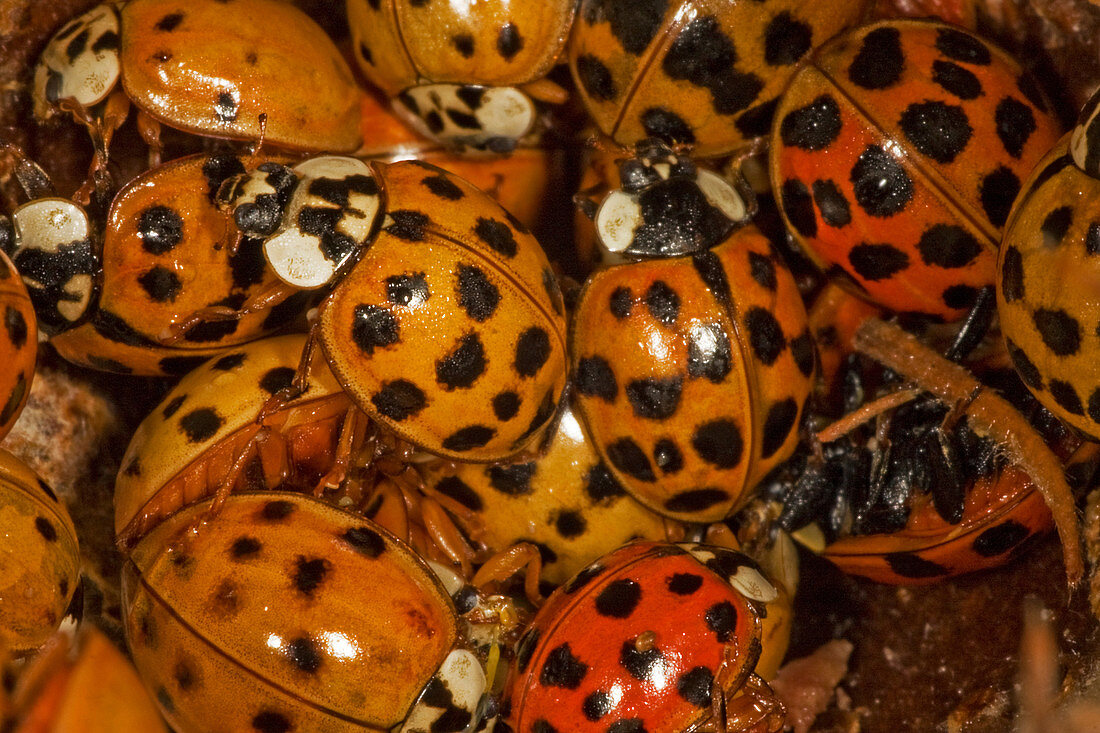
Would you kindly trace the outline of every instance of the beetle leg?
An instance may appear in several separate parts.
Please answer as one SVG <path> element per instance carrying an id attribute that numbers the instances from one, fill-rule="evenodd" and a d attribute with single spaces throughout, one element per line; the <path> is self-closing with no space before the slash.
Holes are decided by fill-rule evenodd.
<path id="1" fill-rule="evenodd" d="M 137 128 L 143 140 L 149 146 L 148 163 L 149 167 L 152 168 L 160 165 L 163 151 L 163 143 L 161 139 L 161 127 L 160 123 L 145 113 L 139 110 L 136 117 Z"/>
<path id="2" fill-rule="evenodd" d="M 365 516 L 386 529 L 405 542 L 410 543 L 410 533 L 409 512 L 400 488 L 388 480 L 382 480 L 377 483 L 369 502 L 363 510 Z"/>
<path id="3" fill-rule="evenodd" d="M 315 485 L 313 491 L 313 496 L 321 496 L 326 489 L 336 489 L 344 482 L 347 477 L 352 457 L 365 438 L 365 429 L 359 416 L 366 417 L 356 406 L 349 406 L 344 417 L 332 467 Z"/>
<path id="4" fill-rule="evenodd" d="M 425 498 L 420 503 L 419 515 L 426 531 L 432 542 L 454 563 L 460 566 L 463 577 L 470 577 L 472 570 L 472 562 L 475 552 L 464 539 L 454 522 L 439 503 L 431 499 Z"/>
<path id="5" fill-rule="evenodd" d="M 537 547 L 529 542 L 520 542 L 501 552 L 495 554 L 484 563 L 471 580 L 471 584 L 481 591 L 488 583 L 502 581 L 511 577 L 521 570 L 525 570 L 524 589 L 526 597 L 537 609 L 544 601 L 539 590 L 539 581 L 542 565 L 542 559 Z"/>
<path id="6" fill-rule="evenodd" d="M 518 89 L 535 101 L 556 105 L 564 104 L 568 99 L 569 95 L 568 91 L 558 84 L 544 77 L 521 85 Z"/>
<path id="7" fill-rule="evenodd" d="M 268 310 L 285 301 L 299 290 L 280 281 L 274 283 L 247 301 L 238 310 L 223 306 L 210 306 L 196 310 L 180 320 L 174 322 L 158 334 L 158 340 L 164 345 L 171 345 L 183 338 L 190 329 L 201 323 L 216 321 L 237 320 L 251 314 Z"/>

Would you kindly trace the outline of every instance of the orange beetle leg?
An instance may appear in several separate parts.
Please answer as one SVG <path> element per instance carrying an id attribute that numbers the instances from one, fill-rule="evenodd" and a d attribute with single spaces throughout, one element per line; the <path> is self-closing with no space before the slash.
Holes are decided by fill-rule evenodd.
<path id="1" fill-rule="evenodd" d="M 345 413 L 337 446 L 332 466 L 328 472 L 320 478 L 313 490 L 313 496 L 321 496 L 326 489 L 336 489 L 344 482 L 348 474 L 351 458 L 365 439 L 365 428 L 362 424 L 366 417 L 356 406 L 350 406 Z"/>
<path id="2" fill-rule="evenodd" d="M 530 543 L 518 543 L 507 549 L 494 555 L 482 565 L 471 581 L 476 588 L 480 589 L 489 583 L 502 581 L 511 577 L 520 570 L 525 570 L 524 589 L 527 598 L 536 608 L 544 602 L 539 589 L 539 580 L 541 572 L 542 559 L 537 547 Z"/>
<path id="3" fill-rule="evenodd" d="M 199 309 L 170 325 L 159 334 L 158 338 L 165 345 L 172 345 L 181 339 L 192 328 L 201 323 L 217 321 L 238 320 L 247 315 L 267 310 L 281 303 L 299 290 L 280 281 L 274 283 L 243 304 L 238 310 L 223 306 L 211 306 Z"/>
<path id="4" fill-rule="evenodd" d="M 145 113 L 139 110 L 136 119 L 137 128 L 143 140 L 149 148 L 148 157 L 148 166 L 152 168 L 160 165 L 162 159 L 163 145 L 161 138 L 161 127 L 160 123 Z"/>
<path id="5" fill-rule="evenodd" d="M 476 551 L 466 541 L 451 518 L 440 504 L 432 499 L 424 498 L 420 503 L 420 517 L 426 531 L 432 542 L 454 563 L 460 566 L 463 577 L 470 577 L 472 570 L 472 561 Z"/>
<path id="6" fill-rule="evenodd" d="M 567 90 L 560 85 L 544 77 L 518 86 L 522 92 L 535 101 L 556 105 L 564 104 L 568 100 L 569 94 Z"/>
<path id="7" fill-rule="evenodd" d="M 903 389 L 884 396 L 864 405 L 839 419 L 817 433 L 816 438 L 819 443 L 829 443 L 837 440 L 868 421 L 890 410 L 901 406 L 917 397 L 923 391 L 918 389 Z"/>
<path id="8" fill-rule="evenodd" d="M 408 508 L 406 504 L 400 488 L 388 480 L 382 480 L 376 485 L 370 500 L 363 511 L 364 515 L 393 534 L 404 542 L 409 543 L 410 539 L 410 529 Z"/>

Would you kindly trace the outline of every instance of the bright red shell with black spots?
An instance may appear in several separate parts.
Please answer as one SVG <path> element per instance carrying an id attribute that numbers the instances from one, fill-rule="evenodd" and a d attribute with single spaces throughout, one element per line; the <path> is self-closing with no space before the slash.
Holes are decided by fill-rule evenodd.
<path id="1" fill-rule="evenodd" d="M 745 148 L 755 139 L 768 135 L 777 100 L 800 61 L 810 50 L 863 18 L 864 2 L 844 0 L 823 0 L 811 3 L 789 0 L 769 2 L 693 0 L 581 0 L 568 49 L 569 64 L 583 103 L 600 129 L 621 145 L 632 145 L 647 137 L 692 145 L 695 158 L 710 157 Z"/>
<path id="2" fill-rule="evenodd" d="M 991 284 L 1002 230 L 1022 180 L 1059 137 L 1061 128 L 1034 82 L 1006 52 L 966 31 L 934 21 L 900 20 L 867 25 L 823 45 L 793 79 L 777 110 L 772 136 L 771 178 L 786 220 L 807 253 L 829 272 L 839 274 L 866 296 L 887 308 L 954 321 L 967 311 L 981 287 Z"/>
<path id="3" fill-rule="evenodd" d="M 683 520 L 705 522 L 721 520 L 745 503 L 753 486 L 772 468 L 789 456 L 797 442 L 797 425 L 812 384 L 815 360 L 805 309 L 792 276 L 761 232 L 751 226 L 740 229 L 715 248 L 690 256 L 636 262 L 612 267 L 590 277 L 578 301 L 571 339 L 577 407 L 603 459 L 621 483 L 638 501 L 663 514 Z"/>
<path id="4" fill-rule="evenodd" d="M 639 542 L 624 546 L 593 563 L 552 594 L 518 643 L 505 691 L 504 715 L 512 730 L 522 733 L 542 731 L 684 731 L 706 723 L 713 713 L 712 696 L 721 690 L 733 719 L 740 687 L 751 678 L 761 650 L 760 630 L 765 604 L 776 597 L 776 591 L 748 558 L 737 552 L 709 546 Z M 777 730 L 781 727 L 744 728 L 731 725 L 727 730 Z"/>
<path id="5" fill-rule="evenodd" d="M 557 410 L 566 379 L 566 341 L 562 297 L 544 251 L 526 228 L 482 191 L 436 167 L 415 161 L 373 165 L 385 200 L 384 219 L 371 244 L 319 308 L 320 342 L 334 375 L 367 413 L 413 444 L 440 455 L 475 462 L 501 460 L 519 452 L 545 427 Z"/>
<path id="6" fill-rule="evenodd" d="M 244 171 L 243 160 L 231 155 L 195 155 L 169 162 L 135 178 L 114 196 L 103 234 L 99 301 L 85 322 L 52 338 L 51 342 L 68 361 L 99 370 L 146 375 L 182 375 L 233 345 L 257 339 L 290 322 L 303 311 L 309 295 L 302 294 L 276 307 L 234 320 L 200 322 L 188 329 L 179 340 L 172 341 L 169 328 L 195 311 L 214 305 L 237 307 L 278 280 L 266 267 L 259 241 L 243 238 L 235 255 L 228 252 L 235 233 L 230 222 L 211 200 L 224 178 Z"/>
<path id="7" fill-rule="evenodd" d="M 1044 406 L 1072 426 L 1095 438 L 1100 438 L 1100 342 L 1095 305 L 1100 293 L 1100 182 L 1073 164 L 1067 136 L 1037 167 L 1026 183 L 1011 216 L 1000 252 L 997 279 L 997 304 L 1002 334 L 1013 363 L 1023 382 Z"/>
<path id="8" fill-rule="evenodd" d="M 35 312 L 26 288 L 8 256 L 0 250 L 0 315 L 3 327 L 0 331 L 0 360 L 5 366 L 0 372 L 0 439 L 8 433 L 21 413 L 29 395 L 36 365 L 38 339 Z"/>

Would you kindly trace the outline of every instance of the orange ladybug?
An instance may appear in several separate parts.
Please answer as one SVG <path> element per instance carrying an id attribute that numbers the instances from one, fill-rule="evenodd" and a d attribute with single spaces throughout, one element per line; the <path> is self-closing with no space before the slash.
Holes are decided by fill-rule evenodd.
<path id="1" fill-rule="evenodd" d="M 574 0 L 545 0 L 535 3 L 511 3 L 498 0 L 457 0 L 446 3 L 428 3 L 415 0 L 347 0 L 347 9 L 356 59 L 365 76 L 394 101 L 394 108 L 422 134 L 458 147 L 508 154 L 533 128 L 538 118 L 534 100 L 552 85 L 539 82 L 556 63 L 567 39 L 575 9 Z"/>
<path id="2" fill-rule="evenodd" d="M 331 40 L 307 15 L 291 4 L 274 0 L 187 0 L 132 0 L 98 5 L 61 28 L 46 46 L 36 68 L 34 82 L 35 114 L 41 119 L 66 110 L 91 126 L 104 151 L 132 103 L 138 108 L 139 126 L 147 140 L 157 146 L 160 124 L 204 136 L 243 140 L 263 138 L 268 144 L 295 150 L 354 151 L 360 143 L 358 124 L 359 91 L 350 69 Z"/>
<path id="3" fill-rule="evenodd" d="M 1058 140 L 1061 126 L 1036 84 L 1005 51 L 962 29 L 932 20 L 895 20 L 866 25 L 822 45 L 793 78 L 777 109 L 771 140 L 770 177 L 788 227 L 811 258 L 865 297 L 886 308 L 951 321 L 962 317 L 974 302 L 980 287 L 992 284 L 997 250 L 1012 202 L 1021 189 L 1021 179 Z"/>
<path id="4" fill-rule="evenodd" d="M 805 55 L 843 29 L 860 22 L 866 2 L 849 0 L 756 2 L 745 0 L 714 2 L 710 0 L 581 0 L 568 49 L 569 66 L 582 101 L 599 128 L 621 145 L 630 146 L 650 137 L 693 146 L 693 154 L 701 159 L 746 149 L 752 142 L 768 134 L 778 98 Z"/>
<path id="5" fill-rule="evenodd" d="M 801 411 L 812 386 L 815 358 L 804 307 L 792 276 L 757 228 L 743 225 L 748 216 L 747 204 L 729 184 L 654 140 L 639 145 L 637 155 L 620 163 L 623 188 L 608 195 L 596 214 L 596 228 L 603 247 L 635 260 L 591 275 L 580 294 L 570 336 L 577 409 L 607 466 L 634 497 L 653 510 L 680 520 L 706 522 L 723 519 L 745 503 L 754 484 L 794 450 Z"/>
<path id="6" fill-rule="evenodd" d="M 558 284 L 544 252 L 525 226 L 480 190 L 437 167 L 416 160 L 387 164 L 329 156 L 310 159 L 288 170 L 266 166 L 226 181 L 218 197 L 244 235 L 263 237 L 265 259 L 284 284 L 283 294 L 331 288 L 317 308 L 315 334 L 331 370 L 361 409 L 402 438 L 427 451 L 459 460 L 487 462 L 511 457 L 530 444 L 556 413 L 566 379 L 564 307 Z M 271 176 L 283 180 L 284 171 L 296 181 L 289 199 L 281 199 L 270 183 Z M 238 313 L 250 312 L 246 303 Z"/>
<path id="7" fill-rule="evenodd" d="M 32 302 L 25 286 L 11 261 L 4 252 L 9 249 L 14 233 L 6 217 L 0 216 L 0 305 L 3 309 L 3 328 L 0 332 L 0 356 L 5 366 L 0 372 L 0 439 L 9 432 L 26 404 L 35 372 L 38 340 L 37 335 L 37 323 Z"/>
<path id="8" fill-rule="evenodd" d="M 197 309 L 211 307 L 234 308 L 277 282 L 265 268 L 259 241 L 245 239 L 232 249 L 226 231 L 232 227 L 211 199 L 224 179 L 245 171 L 244 160 L 231 154 L 191 155 L 162 165 L 139 175 L 116 193 L 102 218 L 70 200 L 54 196 L 47 177 L 29 161 L 22 162 L 37 173 L 28 192 L 33 199 L 13 212 L 9 251 L 30 292 L 40 328 L 63 357 L 75 363 L 98 370 L 145 375 L 181 375 L 227 348 L 262 336 L 289 323 L 305 309 L 307 294 L 235 321 L 194 323 L 178 337 L 170 331 L 172 325 Z"/>

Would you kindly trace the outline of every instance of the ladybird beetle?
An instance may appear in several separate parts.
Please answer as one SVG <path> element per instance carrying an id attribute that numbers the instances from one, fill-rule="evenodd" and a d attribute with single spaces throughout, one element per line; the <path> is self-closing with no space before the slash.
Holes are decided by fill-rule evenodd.
<path id="1" fill-rule="evenodd" d="M 238 493 L 229 497 L 215 521 L 207 524 L 196 539 L 188 532 L 210 507 L 208 502 L 188 506 L 153 529 L 130 554 L 123 571 L 124 626 L 135 665 L 175 730 L 337 731 L 396 730 L 406 719 L 419 719 L 418 731 L 443 718 L 456 731 L 474 724 L 487 681 L 479 659 L 465 647 L 462 624 L 453 600 L 422 558 L 370 521 L 299 493 Z"/>
<path id="2" fill-rule="evenodd" d="M 687 731 L 713 726 L 724 731 L 779 731 L 783 725 L 783 709 L 753 670 L 760 653 L 760 623 L 777 591 L 749 558 L 738 552 L 707 545 L 634 542 L 594 562 L 553 593 L 518 642 L 502 705 L 506 722 L 516 731 Z M 725 725 L 714 719 L 724 703 Z"/>
<path id="3" fill-rule="evenodd" d="M 309 296 L 303 295 L 235 321 L 195 323 L 179 339 L 167 337 L 170 325 L 202 307 L 235 307 L 278 282 L 265 267 L 259 241 L 245 238 L 234 251 L 226 245 L 228 220 L 211 199 L 223 180 L 246 170 L 241 158 L 228 154 L 189 156 L 163 164 L 136 177 L 115 194 L 101 223 L 75 202 L 55 197 L 43 172 L 27 160 L 35 180 L 26 179 L 31 201 L 14 210 L 10 235 L 5 243 L 30 292 L 39 327 L 66 360 L 98 370 L 146 375 L 182 375 L 212 355 L 286 325 L 304 310 Z"/>
<path id="4" fill-rule="evenodd" d="M 3 540 L 0 550 L 0 648 L 19 653 L 33 649 L 45 642 L 61 623 L 79 582 L 80 560 L 76 530 L 66 508 L 46 482 L 14 455 L 0 448 L 0 536 Z"/>
<path id="5" fill-rule="evenodd" d="M 561 584 L 590 562 L 634 538 L 665 539 L 667 533 L 662 518 L 631 499 L 598 455 L 567 405 L 542 451 L 530 460 L 486 466 L 463 463 L 448 470 L 427 470 L 428 487 L 458 502 L 475 516 L 465 531 L 495 553 L 522 541 L 536 545 L 542 557 L 542 579 L 555 585 Z"/>
<path id="6" fill-rule="evenodd" d="M 534 3 L 470 0 L 430 3 L 419 0 L 347 0 L 347 9 L 356 59 L 365 76 L 394 100 L 394 109 L 423 134 L 458 147 L 506 154 L 535 126 L 537 111 L 531 95 L 540 96 L 536 83 L 550 71 L 564 47 L 576 7 L 574 0 L 546 0 Z"/>
<path id="7" fill-rule="evenodd" d="M 432 453 L 473 462 L 500 460 L 520 452 L 554 416 L 565 384 L 565 333 L 562 296 L 545 254 L 528 229 L 484 193 L 440 168 L 418 161 L 364 163 L 351 158 L 321 157 L 305 161 L 289 172 L 298 180 L 287 202 L 280 202 L 269 180 L 289 169 L 268 166 L 227 181 L 218 196 L 244 234 L 265 237 L 264 256 L 290 292 L 335 285 L 318 307 L 314 331 L 333 373 L 363 411 L 407 441 Z"/>
<path id="8" fill-rule="evenodd" d="M 3 309 L 3 328 L 0 332 L 0 358 L 6 366 L 0 372 L 0 438 L 4 437 L 11 429 L 26 403 L 35 372 L 38 340 L 37 335 L 37 323 L 33 306 L 26 288 L 11 261 L 3 251 L 7 246 L 6 238 L 11 234 L 11 230 L 4 226 L 0 216 L 0 305 Z"/>
<path id="9" fill-rule="evenodd" d="M 229 481 L 234 465 L 244 457 L 249 461 L 230 489 L 249 488 L 314 490 L 332 469 L 351 403 L 321 359 L 315 359 L 303 394 L 257 420 L 268 399 L 291 385 L 306 338 L 303 334 L 262 339 L 213 358 L 184 377 L 143 420 L 132 436 L 115 483 L 115 531 L 121 547 L 131 546 L 161 520 L 185 504 L 208 498 Z M 256 436 L 265 427 L 268 433 L 262 441 Z"/>
<path id="10" fill-rule="evenodd" d="M 748 217 L 745 205 L 732 186 L 660 145 L 639 147 L 639 156 L 622 162 L 623 188 L 607 196 L 595 217 L 600 243 L 611 252 L 665 255 L 618 265 L 590 276 L 580 295 L 570 337 L 578 410 L 600 454 L 620 482 L 639 501 L 662 514 L 687 521 L 718 521 L 742 506 L 755 482 L 790 454 L 797 441 L 796 425 L 812 385 L 815 358 L 804 307 L 793 279 L 762 234 L 752 225 L 730 232 Z"/>
<path id="11" fill-rule="evenodd" d="M 1017 372 L 1035 397 L 1055 415 L 1093 438 L 1100 438 L 1100 371 L 1093 357 L 1100 348 L 1092 305 L 1100 294 L 1100 206 L 1092 201 L 1100 186 L 1097 152 L 1100 148 L 1100 125 L 1096 119 L 1097 98 L 1085 105 L 1080 122 L 1039 164 L 1025 183 L 1010 217 L 997 262 L 997 304 L 1004 341 Z"/>
<path id="12" fill-rule="evenodd" d="M 30 733 L 37 731 L 96 733 L 112 731 L 141 731 L 145 733 L 169 733 L 153 701 L 145 689 L 132 664 L 106 636 L 92 624 L 83 624 L 74 640 L 65 632 L 56 633 L 18 673 L 9 718 L 0 713 L 0 723 L 15 733 Z"/>
<path id="13" fill-rule="evenodd" d="M 696 157 L 711 157 L 746 148 L 753 140 L 768 135 L 777 101 L 800 60 L 814 47 L 862 19 L 866 2 L 846 0 L 826 0 L 810 3 L 788 0 L 764 3 L 740 1 L 718 3 L 695 0 L 582 0 L 568 49 L 569 65 L 583 104 L 600 129 L 621 145 L 633 145 L 649 136 L 692 146 Z"/>
<path id="14" fill-rule="evenodd" d="M 1036 84 L 1006 52 L 963 30 L 934 21 L 896 20 L 864 26 L 822 45 L 792 80 L 778 107 L 772 132 L 770 174 L 786 222 L 807 253 L 831 274 L 836 274 L 874 302 L 897 311 L 924 314 L 942 320 L 957 320 L 970 308 L 980 288 L 991 283 L 1002 229 L 1023 177 L 1057 140 L 1061 128 Z"/>
<path id="15" fill-rule="evenodd" d="M 139 109 L 139 125 L 149 142 L 157 140 L 159 124 L 205 136 L 242 140 L 264 139 L 267 143 L 289 149 L 352 152 L 360 145 L 358 106 L 360 93 L 346 62 L 328 36 L 307 15 L 291 4 L 274 0 L 188 0 L 131 0 L 123 4 L 101 4 L 62 27 L 45 47 L 34 74 L 35 115 L 44 119 L 60 109 L 77 112 L 79 118 L 98 128 L 104 148 L 125 117 L 130 101 Z M 109 97 L 118 99 L 113 110 Z"/>

